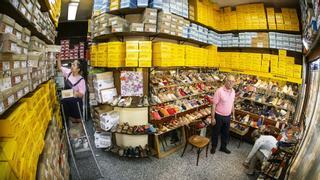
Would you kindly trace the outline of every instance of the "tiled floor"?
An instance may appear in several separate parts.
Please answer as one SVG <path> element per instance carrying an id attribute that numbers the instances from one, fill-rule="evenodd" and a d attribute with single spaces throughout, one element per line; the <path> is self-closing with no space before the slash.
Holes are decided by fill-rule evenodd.
<path id="1" fill-rule="evenodd" d="M 223 180 L 232 179 L 240 180 L 245 179 L 252 179 L 245 174 L 242 163 L 251 149 L 252 145 L 245 143 L 243 143 L 239 149 L 237 148 L 238 140 L 231 138 L 228 148 L 233 152 L 228 155 L 219 151 L 212 155 L 209 153 L 207 159 L 205 156 L 205 151 L 200 154 L 199 166 L 196 166 L 196 150 L 190 151 L 191 147 L 188 148 L 185 154 L 182 158 L 180 157 L 182 150 L 162 159 L 159 159 L 152 157 L 148 159 L 136 159 L 120 158 L 114 154 L 97 149 L 95 150 L 98 161 L 104 175 L 103 179 L 120 180 L 136 180 L 148 179 L 157 180 L 188 180 L 225 179 Z M 86 154 L 77 162 L 80 162 L 80 171 L 82 179 L 99 179 L 98 171 L 93 162 L 93 158 L 87 154 Z M 72 171 L 72 179 L 77 179 L 73 169 Z"/>

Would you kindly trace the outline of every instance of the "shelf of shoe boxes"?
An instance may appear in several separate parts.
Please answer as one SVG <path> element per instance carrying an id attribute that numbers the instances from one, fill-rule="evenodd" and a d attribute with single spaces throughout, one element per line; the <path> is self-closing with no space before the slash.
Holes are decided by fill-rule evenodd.
<path id="1" fill-rule="evenodd" d="M 126 21 L 127 17 L 132 16 L 136 16 L 139 14 L 131 15 L 127 15 L 126 18 L 117 18 L 123 20 L 122 23 L 126 22 L 126 25 L 131 24 L 133 28 L 117 28 L 117 30 L 111 28 L 106 30 L 107 23 L 102 23 L 102 26 L 95 26 L 93 36 L 94 38 L 99 39 L 109 38 L 113 36 L 120 36 L 139 35 L 163 37 L 174 39 L 178 39 L 182 41 L 188 41 L 202 45 L 214 44 L 220 47 L 249 47 L 266 48 L 283 49 L 300 52 L 302 51 L 301 40 L 301 35 L 282 33 L 279 32 L 291 32 L 290 29 L 286 31 L 273 29 L 278 32 L 263 32 L 265 33 L 251 32 L 240 33 L 238 37 L 231 33 L 223 34 L 225 33 L 220 34 L 216 32 L 212 31 L 213 30 L 210 26 L 206 26 L 202 24 L 192 23 L 193 21 L 187 18 L 183 18 L 173 14 L 162 12 L 160 12 L 158 18 L 157 33 L 151 33 L 145 30 L 145 34 L 142 34 L 143 30 L 143 23 L 140 21 L 134 22 Z M 99 19 L 103 19 L 104 21 L 110 17 L 115 17 L 110 14 L 116 15 L 122 14 L 139 13 L 146 9 L 142 8 L 134 8 L 132 9 L 124 8 L 111 11 L 109 14 L 103 14 L 94 19 L 97 25 Z M 283 8 L 283 12 L 291 12 L 291 18 L 294 22 L 298 21 L 296 11 L 291 9 Z M 96 15 L 107 10 L 97 10 Z M 265 40 L 260 40 L 260 36 L 267 37 Z M 113 24 L 115 28 L 120 24 Z M 291 22 L 287 22 L 285 23 L 291 24 Z M 175 21 L 179 22 L 176 25 Z M 168 37 L 163 35 L 168 34 Z M 128 32 L 126 33 L 120 33 L 122 32 Z M 241 29 L 238 33 L 242 31 Z M 135 32 L 140 32 L 141 34 Z"/>
<path id="2" fill-rule="evenodd" d="M 31 31 L 31 35 L 39 37 L 40 39 L 44 41 L 48 44 L 53 44 L 55 37 L 57 34 L 56 30 L 55 32 L 55 27 L 51 20 L 49 16 L 50 16 L 48 12 L 41 12 L 41 7 L 38 1 L 39 0 L 25 0 L 17 1 L 9 0 L 5 0 L 3 5 L 0 9 L 3 13 L 8 15 L 14 19 L 18 23 L 22 26 L 27 28 Z"/>
<path id="3" fill-rule="evenodd" d="M 94 118 L 95 130 L 95 144 L 97 148 L 120 147 L 120 149 L 124 149 L 130 147 L 137 147 L 139 146 L 144 147 L 148 142 L 148 134 L 139 134 L 137 137 L 135 133 L 121 132 L 114 132 L 112 136 L 110 130 L 116 128 L 118 124 L 123 124 L 128 123 L 130 127 L 136 126 L 147 125 L 148 123 L 148 107 L 137 107 L 134 101 L 130 102 L 130 107 L 117 105 L 119 103 L 114 101 L 119 94 L 117 90 L 120 88 L 119 83 L 114 81 L 119 80 L 118 73 L 110 71 L 112 72 L 100 72 L 89 76 L 89 93 L 92 117 Z M 112 140 L 111 136 L 115 138 Z"/>
<path id="4" fill-rule="evenodd" d="M 1 163 L 0 161 L 1 170 L 0 175 L 1 179 L 35 179 L 37 170 L 38 159 L 44 146 L 44 139 L 47 127 L 49 122 L 52 118 L 53 104 L 57 103 L 55 95 L 55 85 L 53 81 L 49 81 L 38 88 L 33 92 L 24 97 L 4 114 L 0 118 L 0 151 Z"/>
<path id="5" fill-rule="evenodd" d="M 79 42 L 79 44 L 74 44 L 72 49 L 70 46 L 70 40 L 66 39 L 67 40 L 62 40 L 60 41 L 61 47 L 61 51 L 60 55 L 61 59 L 62 62 L 66 60 L 72 60 L 81 59 L 85 59 L 85 43 L 83 42 Z"/>
<path id="6" fill-rule="evenodd" d="M 221 8 L 214 3 L 207 1 L 192 0 L 194 1 L 189 1 L 189 18 L 209 27 L 219 31 L 224 32 L 239 30 L 268 30 L 272 31 L 276 30 L 280 31 L 297 32 L 299 31 L 299 22 L 297 14 L 296 9 L 286 8 L 281 8 L 281 10 L 276 12 L 274 8 L 266 8 L 263 3 L 256 3 L 240 5 L 236 6 L 234 11 L 231 7 Z"/>

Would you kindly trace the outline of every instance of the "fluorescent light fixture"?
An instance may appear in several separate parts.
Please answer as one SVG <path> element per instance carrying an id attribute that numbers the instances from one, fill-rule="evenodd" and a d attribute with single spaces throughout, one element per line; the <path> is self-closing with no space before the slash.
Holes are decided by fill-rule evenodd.
<path id="1" fill-rule="evenodd" d="M 70 2 L 68 6 L 68 20 L 75 20 L 77 12 L 78 6 L 79 6 L 79 2 Z"/>

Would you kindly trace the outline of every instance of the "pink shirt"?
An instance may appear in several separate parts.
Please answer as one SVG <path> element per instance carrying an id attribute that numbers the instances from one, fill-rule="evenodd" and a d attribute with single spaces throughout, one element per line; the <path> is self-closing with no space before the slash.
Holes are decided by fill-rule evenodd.
<path id="1" fill-rule="evenodd" d="M 66 78 L 68 78 L 71 83 L 74 84 L 78 82 L 82 77 L 82 76 L 78 75 L 80 76 L 73 76 L 70 69 L 63 67 L 61 67 L 62 73 L 63 71 L 63 76 Z M 83 78 L 77 85 L 73 87 L 73 90 L 77 91 L 82 94 L 84 95 L 86 90 L 85 81 Z M 69 75 L 71 73 L 70 77 Z M 68 77 L 69 76 L 69 78 Z"/>
<path id="2" fill-rule="evenodd" d="M 224 116 L 228 116 L 231 115 L 232 110 L 235 98 L 235 93 L 234 89 L 228 90 L 225 86 L 221 86 L 223 87 L 218 88 L 214 95 L 212 100 L 213 102 L 216 106 L 215 110 L 217 114 Z"/>

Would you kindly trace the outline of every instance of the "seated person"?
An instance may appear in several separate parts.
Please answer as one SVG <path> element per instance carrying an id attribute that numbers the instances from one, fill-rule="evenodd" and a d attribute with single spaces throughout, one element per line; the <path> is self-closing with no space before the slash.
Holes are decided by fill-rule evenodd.
<path id="1" fill-rule="evenodd" d="M 262 162 L 267 159 L 268 159 L 271 154 L 272 154 L 272 150 L 273 148 L 277 148 L 277 142 L 278 142 L 276 138 L 270 135 L 261 135 L 259 131 L 260 130 L 255 130 L 251 135 L 252 137 L 255 141 L 254 145 L 251 151 L 247 157 L 247 158 L 243 164 L 247 169 L 248 167 L 246 174 L 251 175 L 255 174 L 254 173 L 255 167 L 257 165 L 258 161 Z"/>

